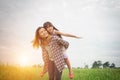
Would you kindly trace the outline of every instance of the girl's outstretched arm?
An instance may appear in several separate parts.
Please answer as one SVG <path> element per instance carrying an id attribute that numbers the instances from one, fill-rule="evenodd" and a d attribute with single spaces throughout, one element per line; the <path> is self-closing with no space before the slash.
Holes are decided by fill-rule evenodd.
<path id="1" fill-rule="evenodd" d="M 54 30 L 55 34 L 59 34 L 63 36 L 76 38 L 78 39 L 82 37 L 76 36 L 71 34 L 65 33 L 55 30 L 55 32 Z"/>

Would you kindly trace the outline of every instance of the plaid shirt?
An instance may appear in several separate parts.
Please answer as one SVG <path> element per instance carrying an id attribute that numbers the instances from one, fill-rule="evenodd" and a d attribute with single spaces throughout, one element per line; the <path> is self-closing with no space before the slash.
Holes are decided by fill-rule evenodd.
<path id="1" fill-rule="evenodd" d="M 64 59 L 63 50 L 62 51 L 63 46 L 67 49 L 69 45 L 70 44 L 66 41 L 65 41 L 57 36 L 52 36 L 50 42 L 48 46 L 50 47 L 52 58 L 53 59 L 55 64 L 57 67 L 57 68 L 59 71 L 60 73 L 64 68 L 65 63 Z M 45 48 L 43 46 L 42 49 L 42 55 L 44 63 L 44 70 L 43 68 L 44 72 L 47 72 L 48 66 L 49 57 L 47 52 Z"/>

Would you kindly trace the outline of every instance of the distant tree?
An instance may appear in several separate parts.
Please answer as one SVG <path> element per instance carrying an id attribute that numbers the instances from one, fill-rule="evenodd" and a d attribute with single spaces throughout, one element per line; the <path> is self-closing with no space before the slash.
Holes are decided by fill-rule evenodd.
<path id="1" fill-rule="evenodd" d="M 99 69 L 102 65 L 102 61 L 98 60 L 97 63 Z"/>
<path id="2" fill-rule="evenodd" d="M 95 61 L 92 66 L 92 68 L 98 68 L 97 62 Z"/>
<path id="3" fill-rule="evenodd" d="M 115 64 L 113 62 L 110 66 L 110 68 L 115 68 Z"/>
<path id="4" fill-rule="evenodd" d="M 110 67 L 110 63 L 108 61 L 103 64 L 103 68 L 109 68 Z"/>
<path id="5" fill-rule="evenodd" d="M 101 65 L 102 67 L 102 63 L 99 59 L 98 61 L 96 61 L 93 63 L 92 68 L 100 68 Z"/>
<path id="6" fill-rule="evenodd" d="M 87 69 L 88 69 L 88 65 L 86 64 L 84 68 Z"/>
<path id="7" fill-rule="evenodd" d="M 77 69 L 80 69 L 80 67 L 77 67 Z"/>

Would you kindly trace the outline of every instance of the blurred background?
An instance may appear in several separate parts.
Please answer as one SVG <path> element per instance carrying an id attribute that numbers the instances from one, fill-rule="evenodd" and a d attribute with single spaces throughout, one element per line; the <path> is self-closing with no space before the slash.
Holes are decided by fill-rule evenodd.
<path id="1" fill-rule="evenodd" d="M 75 67 L 83 67 L 88 64 L 88 67 L 91 67 L 94 61 L 98 61 L 99 60 L 103 63 L 110 61 L 108 62 L 113 63 L 117 66 L 115 67 L 120 67 L 120 1 L 118 0 L 0 0 L 0 63 L 5 64 L 13 65 L 30 66 L 36 64 L 43 64 L 43 61 L 41 55 L 41 49 L 33 49 L 31 42 L 34 38 L 35 32 L 38 26 L 42 26 L 44 22 L 48 21 L 52 22 L 54 26 L 58 28 L 61 32 L 69 33 L 82 37 L 82 39 L 76 39 L 68 37 L 63 37 L 63 39 L 67 40 L 70 44 L 69 49 L 68 47 L 67 54 L 68 56 L 72 66 Z"/>

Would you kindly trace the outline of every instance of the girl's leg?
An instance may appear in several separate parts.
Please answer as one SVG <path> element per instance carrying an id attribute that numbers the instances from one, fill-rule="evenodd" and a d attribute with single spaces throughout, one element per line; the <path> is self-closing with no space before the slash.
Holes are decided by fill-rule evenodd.
<path id="1" fill-rule="evenodd" d="M 74 77 L 72 70 L 69 59 L 67 58 L 63 58 L 65 59 L 65 63 L 66 63 L 69 70 L 69 77 L 72 78 Z"/>
<path id="2" fill-rule="evenodd" d="M 67 58 L 63 58 L 65 59 L 65 63 L 66 63 L 69 70 L 69 73 L 72 73 L 72 70 L 69 59 Z"/>

